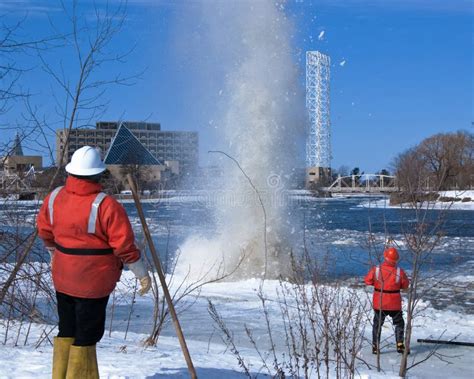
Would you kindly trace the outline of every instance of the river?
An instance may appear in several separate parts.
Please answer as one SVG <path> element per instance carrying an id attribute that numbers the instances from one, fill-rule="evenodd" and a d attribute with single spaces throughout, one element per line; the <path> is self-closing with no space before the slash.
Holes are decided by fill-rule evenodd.
<path id="1" fill-rule="evenodd" d="M 318 199 L 306 196 L 292 196 L 287 204 L 288 214 L 284 223 L 290 248 L 298 254 L 305 247 L 312 257 L 321 262 L 325 262 L 324 272 L 328 280 L 342 279 L 350 285 L 361 286 L 363 276 L 381 253 L 383 241 L 388 237 L 393 238 L 401 253 L 400 265 L 410 273 L 410 254 L 405 244 L 404 230 L 410 230 L 416 218 L 414 212 L 406 209 L 378 208 L 370 206 L 372 198 L 363 197 Z M 423 266 L 423 273 L 433 287 L 427 298 L 440 307 L 455 305 L 469 312 L 474 312 L 474 295 L 472 281 L 474 274 L 474 214 L 472 210 L 431 210 L 423 213 L 428 228 L 441 221 L 438 231 L 442 236 Z M 211 239 L 215 233 L 214 205 L 207 197 L 188 195 L 158 201 L 144 202 L 143 206 L 157 247 L 166 266 L 170 265 L 177 250 L 189 236 L 201 236 Z M 3 220 L 4 231 L 26 233 L 32 230 L 31 224 L 38 204 L 34 202 L 8 202 L 0 205 L 0 214 Z M 140 240 L 141 230 L 134 204 L 130 201 L 124 201 L 124 205 Z M 368 241 L 377 242 L 370 249 Z"/>

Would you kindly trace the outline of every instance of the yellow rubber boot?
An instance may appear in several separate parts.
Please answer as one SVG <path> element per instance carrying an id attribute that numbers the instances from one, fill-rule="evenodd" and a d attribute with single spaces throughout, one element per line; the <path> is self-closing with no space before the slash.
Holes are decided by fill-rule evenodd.
<path id="1" fill-rule="evenodd" d="M 74 338 L 66 337 L 54 337 L 53 346 L 53 358 L 52 379 L 65 379 L 68 365 L 70 347 L 74 341 Z"/>
<path id="2" fill-rule="evenodd" d="M 96 353 L 96 346 L 76 346 L 72 345 L 70 348 L 69 357 L 68 367 L 67 372 L 66 379 L 98 379 L 99 376 Z"/>

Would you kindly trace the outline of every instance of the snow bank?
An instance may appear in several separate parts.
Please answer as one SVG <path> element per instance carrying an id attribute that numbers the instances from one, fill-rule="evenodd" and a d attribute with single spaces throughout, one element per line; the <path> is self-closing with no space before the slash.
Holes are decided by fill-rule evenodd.
<path id="1" fill-rule="evenodd" d="M 123 332 L 114 332 L 110 335 L 106 335 L 97 347 L 97 352 L 100 378 L 184 378 L 188 377 L 187 367 L 184 361 L 177 339 L 172 337 L 162 337 L 157 347 L 144 347 L 142 342 L 146 336 L 129 332 L 125 341 Z M 45 344 L 37 349 L 30 346 L 18 346 L 14 348 L 7 346 L 0 346 L 0 365 L 1 369 L 0 378 L 51 378 L 52 345 Z M 198 377 L 203 378 L 217 379 L 224 378 L 245 378 L 240 372 L 234 358 L 229 354 L 222 354 L 222 346 L 198 341 L 188 341 L 188 346 L 197 370 Z M 34 335 L 39 336 L 42 325 L 34 325 L 31 332 Z M 15 326 L 11 331 L 15 333 Z"/>
<path id="2" fill-rule="evenodd" d="M 445 197 L 452 197 L 465 198 L 469 197 L 474 200 L 474 190 L 453 190 L 449 191 L 443 191 L 439 192 L 440 196 Z"/>
<path id="3" fill-rule="evenodd" d="M 447 191 L 439 193 L 441 197 L 460 199 L 456 201 L 438 201 L 423 205 L 426 208 L 440 210 L 474 210 L 474 191 Z M 411 204 L 406 203 L 397 205 L 390 205 L 390 198 L 371 200 L 360 204 L 356 207 L 371 208 L 379 208 L 402 209 L 411 209 Z M 470 201 L 461 201 L 464 199 L 468 199 L 469 197 Z"/>
<path id="4" fill-rule="evenodd" d="M 207 312 L 207 301 L 211 300 L 234 335 L 240 352 L 250 367 L 252 375 L 263 377 L 260 357 L 246 341 L 244 325 L 248 325 L 258 338 L 258 343 L 265 347 L 266 331 L 260 302 L 256 293 L 262 281 L 254 279 L 236 282 L 212 283 L 204 286 L 200 295 L 192 298 L 193 306 L 180 314 L 180 319 L 199 378 L 244 378 L 236 359 L 223 343 Z M 107 323 L 107 331 L 97 350 L 101 378 L 184 378 L 188 377 L 185 363 L 172 327 L 168 324 L 156 347 L 142 347 L 150 327 L 143 318 L 153 312 L 151 294 L 136 300 L 137 309 L 131 322 L 140 324 L 140 332 L 129 332 L 125 340 L 125 332 L 118 327 L 109 336 Z M 50 378 L 52 349 L 47 339 L 36 349 L 35 344 L 40 338 L 45 325 L 33 324 L 31 328 L 29 342 L 25 347 L 23 343 L 26 328 L 23 327 L 17 346 L 13 347 L 17 339 L 19 323 L 9 325 L 7 345 L 0 345 L 0 378 Z M 416 343 L 417 338 L 436 338 L 443 334 L 443 339 L 457 338 L 457 340 L 474 342 L 474 315 L 445 310 L 437 311 L 430 307 L 428 303 L 421 303 L 420 308 L 421 312 L 416 320 L 409 362 L 422 359 L 429 354 L 433 346 Z M 438 352 L 444 355 L 449 364 L 434 357 L 410 371 L 410 378 L 472 378 L 472 348 L 453 346 L 442 346 Z M 397 378 L 400 356 L 395 350 L 392 325 L 388 319 L 383 328 L 381 361 L 384 372 L 379 374 L 360 363 L 357 377 L 370 379 L 383 378 Z M 275 331 L 282 319 L 278 312 L 277 293 L 280 284 L 276 281 L 267 281 L 263 287 Z M 360 358 L 372 365 L 376 362 L 370 350 L 370 326 L 366 332 L 366 339 Z M 125 272 L 116 294 L 117 299 L 127 296 L 127 282 L 133 281 L 133 274 Z M 362 300 L 370 296 L 371 292 L 359 288 L 356 293 Z M 6 330 L 4 320 L 0 320 L 0 342 L 4 340 Z M 174 292 L 181 281 L 176 277 L 170 291 Z M 115 309 L 117 319 L 124 319 L 121 308 Z M 367 317 L 371 319 L 372 311 L 368 309 Z M 55 330 L 50 333 L 51 339 Z"/>

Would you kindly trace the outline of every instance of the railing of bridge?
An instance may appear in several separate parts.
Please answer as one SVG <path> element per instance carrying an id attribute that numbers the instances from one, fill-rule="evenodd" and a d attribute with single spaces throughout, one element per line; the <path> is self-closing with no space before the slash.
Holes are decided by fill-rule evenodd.
<path id="1" fill-rule="evenodd" d="M 30 191 L 35 177 L 34 170 L 32 171 L 31 169 L 21 176 L 17 174 L 9 174 L 4 171 L 0 171 L 0 190 L 9 191 L 17 191 L 21 190 Z"/>
<path id="2" fill-rule="evenodd" d="M 339 176 L 326 190 L 330 192 L 369 192 L 374 193 L 381 192 L 393 192 L 398 190 L 395 176 L 375 174 L 363 174 L 361 175 Z"/>

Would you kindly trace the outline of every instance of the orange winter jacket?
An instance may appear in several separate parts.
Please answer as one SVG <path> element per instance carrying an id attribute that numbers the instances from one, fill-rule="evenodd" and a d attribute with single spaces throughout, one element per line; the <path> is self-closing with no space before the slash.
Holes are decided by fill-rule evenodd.
<path id="1" fill-rule="evenodd" d="M 57 189 L 46 197 L 37 217 L 37 223 L 38 233 L 47 247 L 55 247 L 52 263 L 52 273 L 53 281 L 56 291 L 80 298 L 99 298 L 107 296 L 114 290 L 116 283 L 120 278 L 123 263 L 133 263 L 140 259 L 140 252 L 134 244 L 134 234 L 124 208 L 113 198 L 102 193 L 100 184 L 68 176 L 65 187 Z"/>
<path id="2" fill-rule="evenodd" d="M 396 267 L 397 266 L 386 261 L 379 266 L 373 267 L 371 269 L 364 279 L 366 285 L 374 285 L 373 302 L 373 307 L 375 310 L 394 311 L 401 310 L 402 304 L 400 290 L 408 288 L 409 284 L 409 281 L 407 276 L 403 269 Z"/>

